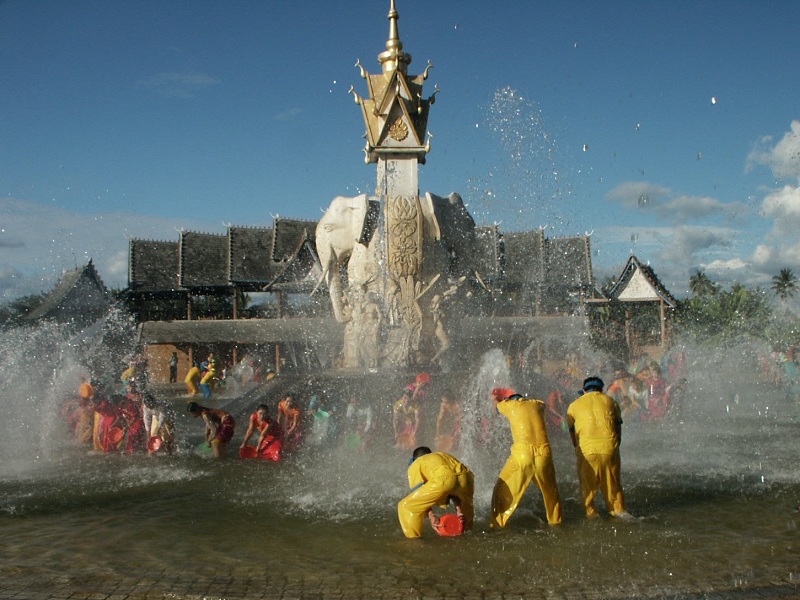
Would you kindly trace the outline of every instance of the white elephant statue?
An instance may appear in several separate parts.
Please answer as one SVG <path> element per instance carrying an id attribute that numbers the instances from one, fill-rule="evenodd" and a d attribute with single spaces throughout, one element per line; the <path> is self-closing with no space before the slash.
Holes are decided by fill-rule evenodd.
<path id="1" fill-rule="evenodd" d="M 369 199 L 366 193 L 355 197 L 336 197 L 318 223 L 316 230 L 316 242 L 317 252 L 322 268 L 324 278 L 328 286 L 335 318 L 339 322 L 345 322 L 349 319 L 345 313 L 342 299 L 343 293 L 341 272 L 344 265 L 354 253 L 358 255 L 365 254 L 376 228 L 380 209 L 380 202 Z"/>

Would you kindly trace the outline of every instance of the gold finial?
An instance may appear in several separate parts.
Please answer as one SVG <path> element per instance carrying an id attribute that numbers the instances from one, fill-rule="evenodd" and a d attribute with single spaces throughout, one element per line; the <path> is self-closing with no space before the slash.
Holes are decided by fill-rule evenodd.
<path id="1" fill-rule="evenodd" d="M 389 33 L 389 37 L 386 43 L 386 50 L 378 55 L 378 60 L 381 65 L 384 74 L 388 75 L 397 70 L 407 74 L 407 67 L 412 61 L 411 55 L 403 52 L 403 46 L 400 40 L 397 23 L 399 15 L 395 7 L 395 0 L 390 0 L 390 10 L 388 16 L 390 24 Z"/>

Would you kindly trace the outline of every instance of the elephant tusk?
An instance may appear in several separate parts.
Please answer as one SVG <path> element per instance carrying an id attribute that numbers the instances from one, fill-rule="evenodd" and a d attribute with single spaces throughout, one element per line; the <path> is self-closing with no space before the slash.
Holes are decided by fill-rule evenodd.
<path id="1" fill-rule="evenodd" d="M 313 296 L 319 288 L 323 280 L 326 276 L 328 272 L 328 269 L 323 269 L 322 273 L 315 286 L 312 290 L 309 296 Z"/>
<path id="2" fill-rule="evenodd" d="M 423 295 L 427 293 L 438 280 L 442 274 L 438 273 L 434 277 L 430 282 L 420 293 L 416 295 L 415 300 L 419 300 Z"/>
<path id="3" fill-rule="evenodd" d="M 490 292 L 491 291 L 485 283 L 481 277 L 477 270 L 474 272 L 478 281 L 483 288 L 488 292 Z"/>

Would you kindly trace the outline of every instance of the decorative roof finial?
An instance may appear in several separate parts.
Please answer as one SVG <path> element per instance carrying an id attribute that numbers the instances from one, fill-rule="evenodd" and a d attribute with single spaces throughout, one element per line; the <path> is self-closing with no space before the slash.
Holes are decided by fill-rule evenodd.
<path id="1" fill-rule="evenodd" d="M 403 52 L 403 45 L 400 40 L 397 23 L 399 15 L 395 7 L 395 0 L 390 0 L 390 10 L 388 16 L 390 24 L 389 33 L 389 37 L 386 43 L 386 50 L 378 55 L 378 60 L 381 65 L 384 75 L 388 75 L 397 70 L 407 74 L 407 67 L 411 62 L 412 58 L 411 55 Z"/>

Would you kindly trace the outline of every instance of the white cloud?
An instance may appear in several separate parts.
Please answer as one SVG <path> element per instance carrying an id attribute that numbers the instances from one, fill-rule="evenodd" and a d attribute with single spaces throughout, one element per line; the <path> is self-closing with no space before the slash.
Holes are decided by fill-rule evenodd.
<path id="1" fill-rule="evenodd" d="M 148 89 L 162 96 L 182 98 L 192 98 L 199 92 L 212 86 L 218 85 L 222 82 L 213 76 L 199 73 L 163 72 L 154 75 L 147 79 L 137 81 L 137 86 L 144 89 Z"/>
<path id="2" fill-rule="evenodd" d="M 774 220 L 772 235 L 777 237 L 796 236 L 798 227 L 800 227 L 800 188 L 787 185 L 781 189 L 773 191 L 764 198 L 762 205 L 762 214 L 766 217 Z"/>
<path id="3" fill-rule="evenodd" d="M 682 224 L 717 215 L 725 215 L 731 217 L 738 217 L 751 211 L 745 204 L 738 202 L 726 202 L 706 196 L 675 195 L 669 188 L 645 182 L 624 182 L 613 189 L 606 195 L 610 201 L 619 203 L 626 209 L 637 209 L 643 214 L 649 213 L 658 218 L 663 219 L 675 224 Z"/>
<path id="4" fill-rule="evenodd" d="M 756 165 L 766 165 L 777 179 L 800 179 L 800 121 L 792 120 L 790 131 L 786 132 L 781 140 L 773 146 L 773 136 L 764 136 L 757 142 L 747 158 L 746 165 L 747 170 L 751 170 Z"/>
<path id="5" fill-rule="evenodd" d="M 626 182 L 617 186 L 607 193 L 607 198 L 613 202 L 617 202 L 625 208 L 639 208 L 646 209 L 654 205 L 662 203 L 663 199 L 671 195 L 671 191 L 667 188 L 646 182 Z"/>
<path id="6" fill-rule="evenodd" d="M 0 221 L 3 225 L 1 239 L 24 240 L 25 244 L 9 244 L 4 246 L 2 254 L 3 262 L 0 266 L 0 301 L 7 301 L 19 296 L 50 291 L 64 271 L 84 265 L 92 259 L 106 285 L 111 288 L 123 288 L 127 286 L 128 246 L 130 238 L 178 241 L 180 228 L 197 231 L 226 232 L 222 224 L 162 218 L 125 213 L 86 214 L 29 201 L 5 198 L 0 200 Z"/>

